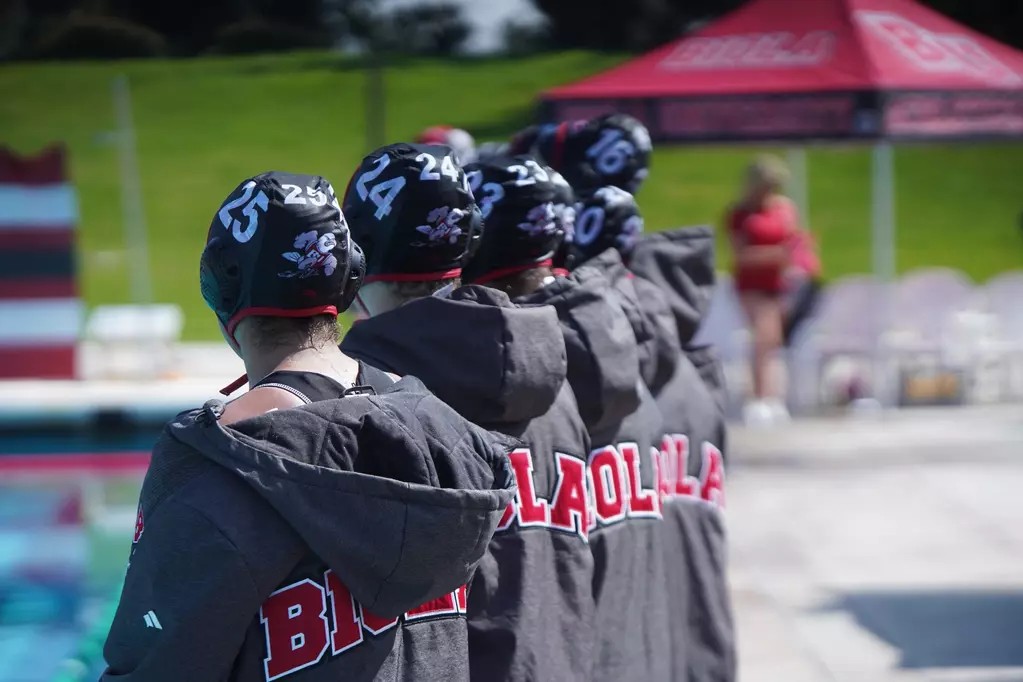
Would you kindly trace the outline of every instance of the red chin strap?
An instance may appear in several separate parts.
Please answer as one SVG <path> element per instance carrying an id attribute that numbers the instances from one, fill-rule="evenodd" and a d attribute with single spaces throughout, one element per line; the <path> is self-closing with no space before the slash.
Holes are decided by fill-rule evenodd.
<path id="1" fill-rule="evenodd" d="M 546 267 L 552 266 L 552 259 L 546 259 L 538 262 L 501 268 L 489 272 L 474 279 L 472 283 L 477 284 L 483 284 L 531 269 Z"/>
<path id="2" fill-rule="evenodd" d="M 243 374 L 237 379 L 220 390 L 220 393 L 225 396 L 229 396 L 244 385 L 248 383 L 248 378 L 247 374 Z"/>

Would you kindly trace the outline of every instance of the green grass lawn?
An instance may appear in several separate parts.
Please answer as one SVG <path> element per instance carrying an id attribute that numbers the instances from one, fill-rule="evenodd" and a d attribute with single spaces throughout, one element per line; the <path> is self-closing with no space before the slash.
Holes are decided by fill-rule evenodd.
<path id="1" fill-rule="evenodd" d="M 197 291 L 197 263 L 207 228 L 220 201 L 243 178 L 270 168 L 326 175 L 340 191 L 366 149 L 364 75 L 355 63 L 320 52 L 294 55 L 171 61 L 19 65 L 0 67 L 0 143 L 28 153 L 60 139 L 68 145 L 81 208 L 80 252 L 84 295 L 89 303 L 131 301 L 122 229 L 117 152 L 103 136 L 114 127 L 111 78 L 126 73 L 131 81 L 155 299 L 179 303 L 187 313 L 186 338 L 216 338 L 216 328 Z M 1023 267 L 1023 239 L 1019 223 L 1023 205 L 1023 144 L 989 144 L 972 146 L 908 147 L 897 150 L 898 260 L 900 271 L 929 264 L 958 267 L 980 281 L 1001 270 Z M 548 86 L 566 82 L 613 65 L 620 57 L 572 52 L 528 58 L 415 62 L 388 68 L 386 127 L 388 140 L 408 139 L 428 124 L 449 123 L 467 128 L 481 140 L 502 138 L 530 121 L 536 92 Z M 857 148 L 819 148 L 809 153 L 811 223 L 821 243 L 826 271 L 831 277 L 869 269 L 869 154 Z M 742 148 L 661 148 L 655 154 L 651 177 L 640 196 L 649 230 L 718 220 L 736 190 L 741 169 L 756 149 Z"/>

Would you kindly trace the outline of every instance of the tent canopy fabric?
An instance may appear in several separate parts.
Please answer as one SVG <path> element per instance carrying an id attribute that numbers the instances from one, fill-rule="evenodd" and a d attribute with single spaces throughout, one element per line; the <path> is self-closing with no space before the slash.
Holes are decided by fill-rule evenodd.
<path id="1" fill-rule="evenodd" d="M 1023 136 L 1023 53 L 1001 44 L 911 0 L 754 0 L 698 31 L 611 70 L 543 93 L 542 113 L 547 120 L 585 118 L 611 110 L 627 112 L 645 122 L 655 139 L 681 141 L 828 139 L 934 139 Z"/>

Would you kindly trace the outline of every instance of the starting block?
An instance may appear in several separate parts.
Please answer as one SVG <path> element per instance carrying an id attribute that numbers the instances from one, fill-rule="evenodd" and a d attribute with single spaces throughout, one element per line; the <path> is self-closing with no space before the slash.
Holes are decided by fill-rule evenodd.
<path id="1" fill-rule="evenodd" d="M 86 324 L 83 353 L 83 374 L 90 375 L 83 378 L 124 379 L 150 379 L 164 376 L 173 370 L 175 347 L 180 338 L 184 322 L 182 310 L 175 304 L 154 304 L 150 305 L 103 305 L 93 309 Z"/>

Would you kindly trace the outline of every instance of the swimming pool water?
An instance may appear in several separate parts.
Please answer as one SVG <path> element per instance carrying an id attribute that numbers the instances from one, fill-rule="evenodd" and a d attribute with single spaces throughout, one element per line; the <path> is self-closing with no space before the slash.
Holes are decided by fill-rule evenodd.
<path id="1" fill-rule="evenodd" d="M 148 451 L 159 433 L 154 429 L 93 429 L 76 431 L 0 432 L 0 682 L 73 682 L 96 679 L 102 669 L 101 648 L 119 591 L 128 555 L 145 460 L 140 454 Z"/>

